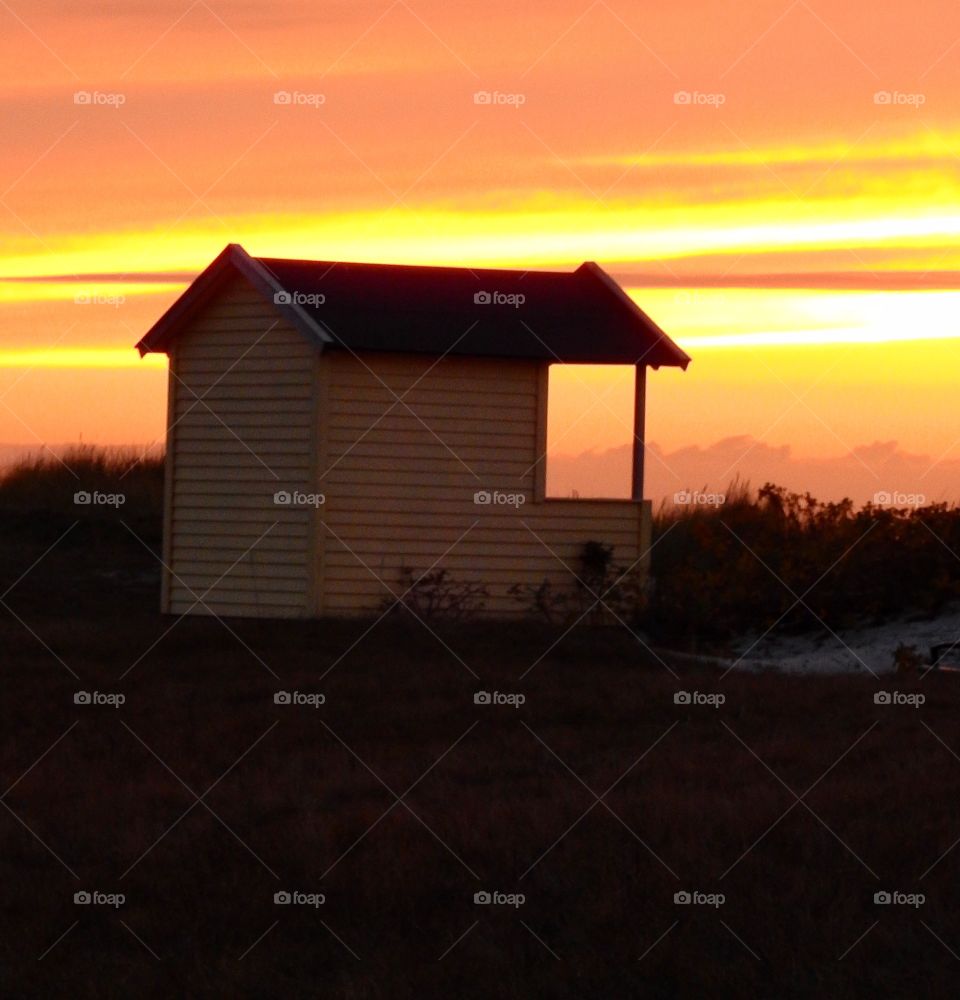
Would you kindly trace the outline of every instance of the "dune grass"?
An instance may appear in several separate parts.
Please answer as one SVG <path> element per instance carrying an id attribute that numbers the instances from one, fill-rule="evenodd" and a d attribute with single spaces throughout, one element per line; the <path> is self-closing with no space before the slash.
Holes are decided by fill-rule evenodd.
<path id="1" fill-rule="evenodd" d="M 664 635 L 701 636 L 722 639 L 751 630 L 763 630 L 777 621 L 786 629 L 820 627 L 821 621 L 833 629 L 876 623 L 911 614 L 932 616 L 960 598 L 960 505 L 943 503 L 907 508 L 867 505 L 858 509 L 848 500 L 827 504 L 768 483 L 754 493 L 745 483 L 733 483 L 723 503 L 661 507 L 655 518 L 652 566 L 654 585 L 644 619 L 652 630 Z"/>
<path id="2" fill-rule="evenodd" d="M 60 453 L 42 450 L 21 459 L 0 472 L 0 511 L 11 513 L 49 512 L 71 513 L 85 518 L 108 512 L 108 505 L 78 504 L 74 499 L 81 493 L 123 496 L 122 508 L 135 509 L 140 516 L 161 516 L 163 489 L 163 454 L 155 449 L 146 451 L 132 448 L 108 448 L 78 444 Z"/>

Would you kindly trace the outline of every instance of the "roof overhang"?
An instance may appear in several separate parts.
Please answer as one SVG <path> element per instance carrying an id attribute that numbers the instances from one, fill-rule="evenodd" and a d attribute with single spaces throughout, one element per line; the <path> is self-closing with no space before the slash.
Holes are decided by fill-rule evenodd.
<path id="1" fill-rule="evenodd" d="M 611 276 L 594 262 L 585 262 L 573 273 L 502 271 L 479 272 L 516 282 L 536 273 L 543 280 L 564 282 L 561 288 L 581 289 L 577 294 L 588 319 L 592 301 L 611 325 L 611 342 L 605 351 L 598 343 L 593 350 L 576 327 L 565 332 L 567 350 L 554 351 L 523 322 L 517 329 L 517 341 L 510 340 L 509 327 L 496 326 L 491 331 L 476 330 L 473 344 L 465 340 L 457 353 L 481 356 L 531 357 L 564 363 L 645 365 L 655 368 L 663 366 L 686 368 L 692 359 L 634 302 Z M 252 258 L 239 244 L 230 244 L 208 265 L 136 345 L 141 355 L 153 352 L 168 353 L 173 340 L 239 275 L 318 350 L 340 346 L 353 350 L 431 351 L 439 354 L 454 350 L 432 342 L 413 344 L 414 337 L 400 335 L 398 344 L 381 329 L 376 336 L 335 337 L 328 313 L 324 318 L 305 308 L 275 274 L 273 268 L 282 274 L 291 268 L 317 267 L 323 280 L 337 264 Z M 396 272 L 417 272 L 419 281 L 431 281 L 428 272 L 437 272 L 437 281 L 462 281 L 459 272 L 479 281 L 477 272 L 461 268 L 418 268 L 398 266 Z M 364 324 L 366 301 L 363 290 L 349 318 L 359 317 L 356 322 Z M 383 265 L 341 265 L 339 269 L 390 269 Z M 393 317 L 402 328 L 404 318 L 394 312 Z M 642 337 L 637 357 L 635 337 Z M 376 331 L 372 325 L 360 329 Z M 521 345 L 524 338 L 534 344 Z M 412 294 L 422 297 L 422 289 Z"/>
<path id="2" fill-rule="evenodd" d="M 275 277 L 256 259 L 252 257 L 238 244 L 229 244 L 191 284 L 136 345 L 141 357 L 148 353 L 167 352 L 170 343 L 177 333 L 217 296 L 230 279 L 237 274 L 245 278 L 286 319 L 320 350 L 333 342 L 333 338 L 299 305 L 292 301 Z"/>
<path id="3" fill-rule="evenodd" d="M 624 290 L 617 281 L 595 262 L 589 261 L 583 263 L 578 270 L 590 275 L 602 284 L 608 292 L 616 298 L 624 309 L 644 324 L 654 334 L 655 340 L 645 354 L 649 354 L 656 348 L 662 349 L 670 360 L 653 359 L 645 362 L 643 355 L 637 359 L 636 364 L 648 364 L 655 369 L 664 365 L 678 367 L 685 371 L 692 359 L 644 312 Z"/>

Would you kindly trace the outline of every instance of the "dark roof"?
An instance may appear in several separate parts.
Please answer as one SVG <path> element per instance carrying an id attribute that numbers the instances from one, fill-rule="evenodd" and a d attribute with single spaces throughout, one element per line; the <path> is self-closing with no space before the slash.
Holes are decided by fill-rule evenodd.
<path id="1" fill-rule="evenodd" d="M 231 244 L 202 272 L 137 345 L 141 354 L 166 350 L 184 326 L 239 272 L 319 349 L 532 358 L 551 362 L 637 364 L 687 367 L 690 359 L 622 290 L 599 266 L 588 261 L 572 272 L 560 272 L 324 262 L 250 257 L 239 245 Z"/>

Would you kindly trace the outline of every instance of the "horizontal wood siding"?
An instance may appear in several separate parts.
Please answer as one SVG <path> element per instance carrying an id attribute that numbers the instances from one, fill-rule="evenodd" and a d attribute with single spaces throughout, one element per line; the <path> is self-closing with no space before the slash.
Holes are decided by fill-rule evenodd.
<path id="1" fill-rule="evenodd" d="M 220 615 L 297 616 L 309 613 L 310 531 L 311 511 L 274 503 L 277 491 L 311 493 L 314 408 L 313 397 L 314 349 L 256 293 L 239 279 L 179 337 L 175 348 L 170 413 L 175 426 L 169 437 L 173 451 L 166 551 L 169 564 L 166 609 L 173 613 L 214 613 Z"/>
<path id="2" fill-rule="evenodd" d="M 640 559 L 650 507 L 630 501 L 536 500 L 538 464 L 546 438 L 542 396 L 546 383 L 539 363 L 513 360 L 380 354 L 327 353 L 322 357 L 326 398 L 320 403 L 325 429 L 317 490 L 325 494 L 318 539 L 323 570 L 319 608 L 324 614 L 371 612 L 399 591 L 401 567 L 409 567 L 416 577 L 432 568 L 447 568 L 451 580 L 481 582 L 488 588 L 487 614 L 500 616 L 524 613 L 528 608 L 507 593 L 512 584 L 538 585 L 546 578 L 557 589 L 575 588 L 579 551 L 590 539 L 614 546 L 614 559 L 624 568 Z M 475 493 L 497 493 L 524 497 L 518 506 L 476 503 Z"/>

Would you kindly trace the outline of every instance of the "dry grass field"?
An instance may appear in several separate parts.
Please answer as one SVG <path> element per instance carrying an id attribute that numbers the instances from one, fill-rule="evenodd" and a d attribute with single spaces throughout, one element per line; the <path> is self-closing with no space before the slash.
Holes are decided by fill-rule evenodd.
<path id="1" fill-rule="evenodd" d="M 954 679 L 931 674 L 885 687 L 926 696 L 924 705 L 876 705 L 874 678 L 727 674 L 651 653 L 621 626 L 564 630 L 535 623 L 428 625 L 401 614 L 379 622 L 268 622 L 164 619 L 157 612 L 157 466 L 128 476 L 131 500 L 121 511 L 78 517 L 69 504 L 40 503 L 26 480 L 0 494 L 0 651 L 3 691 L 0 701 L 0 988 L 6 996 L 96 998 L 128 996 L 414 998 L 433 997 L 954 996 L 960 944 L 960 722 Z M 676 704 L 679 691 L 724 697 L 722 703 Z M 102 893 L 97 902 L 75 904 L 77 892 Z M 902 893 L 889 904 L 874 903 L 876 892 Z M 503 895 L 476 904 L 477 892 Z"/>

